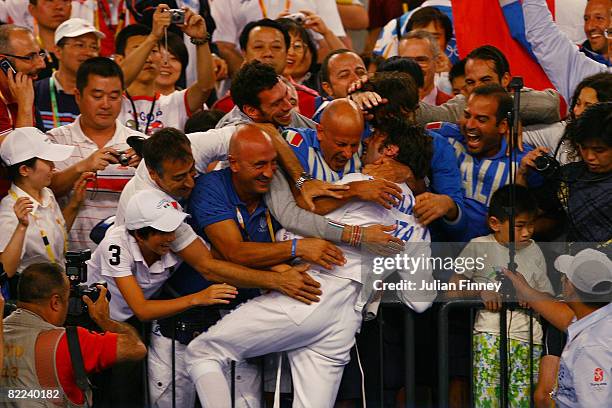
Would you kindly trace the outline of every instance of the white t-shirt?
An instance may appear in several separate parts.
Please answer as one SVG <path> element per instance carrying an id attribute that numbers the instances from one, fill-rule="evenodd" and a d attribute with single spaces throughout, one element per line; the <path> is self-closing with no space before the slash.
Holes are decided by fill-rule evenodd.
<path id="1" fill-rule="evenodd" d="M 125 225 L 125 212 L 130 199 L 133 195 L 142 190 L 153 189 L 160 190 L 159 186 L 152 180 L 149 174 L 144 160 L 143 159 L 137 168 L 135 174 L 125 186 L 122 192 L 117 205 L 115 222 L 113 226 L 121 226 Z M 172 251 L 178 252 L 184 249 L 198 237 L 191 227 L 187 224 L 183 222 L 176 231 L 176 238 L 172 244 Z M 182 207 L 178 203 L 179 208 L 182 212 Z"/>
<path id="2" fill-rule="evenodd" d="M 477 282 L 495 282 L 496 271 L 507 267 L 509 259 L 508 248 L 498 243 L 492 234 L 486 236 L 478 237 L 471 240 L 458 257 L 475 259 L 481 256 L 484 268 L 465 269 L 465 276 Z M 554 291 L 546 273 L 546 264 L 544 256 L 538 245 L 532 241 L 530 245 L 516 251 L 515 261 L 518 265 L 517 269 L 525 278 L 530 286 L 535 289 L 553 295 Z M 529 342 L 529 317 L 525 311 L 507 311 L 507 317 L 508 337 L 520 341 Z M 474 327 L 474 332 L 499 334 L 499 313 L 491 312 L 485 310 L 479 312 Z M 533 338 L 534 344 L 542 344 L 542 328 L 534 317 L 533 326 Z"/>
<path id="3" fill-rule="evenodd" d="M 124 125 L 128 127 L 150 135 L 156 130 L 166 127 L 173 127 L 182 130 L 187 120 L 191 115 L 187 101 L 187 89 L 179 91 L 176 91 L 168 95 L 164 95 L 156 94 L 155 97 L 143 96 L 132 96 L 131 100 L 124 94 L 122 97 L 122 108 L 118 120 Z M 134 114 L 134 106 L 136 110 Z"/>
<path id="4" fill-rule="evenodd" d="M 111 164 L 105 169 L 97 172 L 95 181 L 88 183 L 86 198 L 79 211 L 69 235 L 69 249 L 74 250 L 88 248 L 93 251 L 97 245 L 88 237 L 92 228 L 101 221 L 115 214 L 121 192 L 130 179 L 135 175 L 135 169 L 117 164 Z M 72 145 L 76 146 L 70 158 L 62 162 L 55 163 L 58 170 L 62 170 L 84 159 L 99 149 L 98 145 L 84 134 L 80 126 L 80 116 L 73 123 L 51 130 L 47 132 L 51 140 L 59 144 Z M 104 147 L 113 147 L 117 150 L 122 151 L 129 148 L 126 141 L 129 136 L 146 136 L 141 133 L 126 127 L 116 121 L 116 132 Z M 65 197 L 58 200 L 62 206 L 67 204 L 69 197 Z"/>
<path id="5" fill-rule="evenodd" d="M 148 299 L 155 295 L 174 271 L 180 262 L 179 258 L 171 252 L 161 257 L 161 259 L 149 266 L 144 259 L 135 239 L 127 231 L 124 227 L 118 227 L 110 230 L 93 254 L 91 259 L 87 261 L 88 273 L 88 284 L 101 281 L 107 281 L 108 289 L 111 294 L 110 309 L 110 316 L 112 320 L 124 321 L 130 318 L 134 314 L 123 297 L 116 284 L 114 278 L 134 276 L 143 292 L 144 297 Z"/>
<path id="6" fill-rule="evenodd" d="M 239 49 L 239 36 L 244 27 L 250 22 L 263 19 L 264 15 L 259 0 L 216 0 L 210 2 L 211 15 L 215 22 L 217 27 L 213 34 L 213 42 L 225 42 L 235 44 Z M 335 1 L 331 0 L 263 0 L 267 18 L 274 19 L 289 5 L 290 13 L 295 13 L 302 9 L 312 10 L 322 18 L 330 30 L 337 36 L 341 37 L 346 36 Z"/>
<path id="7" fill-rule="evenodd" d="M 19 222 L 14 211 L 16 199 L 13 194 L 18 197 L 28 197 L 33 203 L 33 208 L 29 218 L 29 222 L 21 254 L 22 261 L 17 269 L 18 273 L 31 264 L 54 261 L 63 267 L 65 262 L 66 228 L 65 221 L 59 205 L 50 189 L 45 187 L 42 191 L 42 203 L 38 202 L 27 193 L 12 183 L 8 195 L 3 198 L 0 203 L 0 225 L 2 225 L 2 232 L 0 236 L 0 252 L 4 252 Z M 41 230 L 47 238 L 54 260 L 49 256 L 47 248 L 43 242 Z"/>
<path id="8" fill-rule="evenodd" d="M 534 125 L 525 128 L 522 133 L 523 142 L 534 147 L 548 147 L 550 156 L 554 154 L 567 126 L 567 122 L 563 121 L 547 125 Z M 563 165 L 578 160 L 578 154 L 571 146 L 570 142 L 566 138 L 563 142 L 555 158 Z M 569 156 L 576 156 L 572 161 Z"/>
<path id="9" fill-rule="evenodd" d="M 234 125 L 229 125 L 222 128 L 214 129 L 204 132 L 199 132 L 188 134 L 187 136 L 191 142 L 191 146 L 196 168 L 199 173 L 205 173 L 209 164 L 215 161 L 222 161 L 227 160 L 227 155 L 231 138 L 238 126 Z"/>

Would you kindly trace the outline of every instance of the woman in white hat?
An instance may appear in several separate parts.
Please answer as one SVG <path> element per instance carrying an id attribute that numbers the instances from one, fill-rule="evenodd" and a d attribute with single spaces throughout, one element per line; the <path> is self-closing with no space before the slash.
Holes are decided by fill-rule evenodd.
<path id="1" fill-rule="evenodd" d="M 84 197 L 86 178 L 91 177 L 92 173 L 84 173 L 75 184 L 75 193 L 69 205 L 62 211 L 59 206 L 52 191 L 48 187 L 51 182 L 55 161 L 66 160 L 72 153 L 74 146 L 53 144 L 44 133 L 33 127 L 16 128 L 9 134 L 0 146 L 0 157 L 7 168 L 12 184 L 8 194 L 0 203 L 0 224 L 2 228 L 0 235 L 0 260 L 9 278 L 32 263 L 41 262 L 49 262 L 57 263 L 64 267 L 66 247 L 66 237 L 82 201 Z"/>

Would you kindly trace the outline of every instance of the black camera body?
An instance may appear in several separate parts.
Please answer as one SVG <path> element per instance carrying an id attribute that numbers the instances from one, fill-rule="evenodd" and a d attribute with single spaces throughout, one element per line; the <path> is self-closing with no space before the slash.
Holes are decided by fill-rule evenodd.
<path id="1" fill-rule="evenodd" d="M 90 285 L 87 284 L 87 268 L 86 261 L 91 258 L 91 251 L 87 249 L 78 251 L 68 251 L 66 254 L 66 273 L 70 282 L 70 290 L 69 297 L 68 314 L 66 322 L 67 325 L 76 325 L 88 328 L 94 329 L 96 326 L 89 316 L 87 305 L 82 299 L 85 294 L 94 302 L 99 299 L 100 289 L 96 286 L 100 285 L 107 287 L 106 282 L 97 282 Z M 110 293 L 107 291 L 107 298 L 110 302 Z"/>
<path id="2" fill-rule="evenodd" d="M 128 166 L 129 162 L 130 162 L 131 156 L 128 156 L 126 152 L 127 151 L 121 151 L 116 155 L 117 159 L 122 166 Z"/>
<path id="3" fill-rule="evenodd" d="M 172 14 L 171 15 L 171 23 L 179 25 L 180 24 L 184 24 L 185 22 L 185 10 L 181 9 L 168 9 L 167 11 Z"/>
<path id="4" fill-rule="evenodd" d="M 560 163 L 553 157 L 547 154 L 543 154 L 534 159 L 535 170 L 539 173 L 545 178 L 550 178 L 556 175 L 560 168 Z"/>

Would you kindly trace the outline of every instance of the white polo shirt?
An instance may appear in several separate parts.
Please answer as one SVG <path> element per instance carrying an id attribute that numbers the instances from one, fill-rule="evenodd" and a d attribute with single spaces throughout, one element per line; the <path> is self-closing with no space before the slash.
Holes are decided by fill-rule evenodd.
<path id="1" fill-rule="evenodd" d="M 211 15 L 217 25 L 213 35 L 213 42 L 221 41 L 235 44 L 237 49 L 239 48 L 239 36 L 244 27 L 250 22 L 262 19 L 266 16 L 274 20 L 288 6 L 291 13 L 295 13 L 302 9 L 307 9 L 313 11 L 320 16 L 331 31 L 338 37 L 346 36 L 335 1 L 331 0 L 263 0 L 263 9 L 259 0 L 218 0 L 210 2 Z"/>
<path id="2" fill-rule="evenodd" d="M 69 249 L 74 250 L 88 248 L 94 250 L 97 246 L 89 237 L 92 228 L 101 221 L 115 214 L 121 192 L 130 179 L 135 175 L 135 169 L 117 164 L 110 164 L 103 170 L 97 172 L 95 181 L 88 183 L 86 198 L 79 211 L 69 235 Z M 80 115 L 73 123 L 51 130 L 47 132 L 51 140 L 59 144 L 72 145 L 76 146 L 71 156 L 67 160 L 55 163 L 58 170 L 62 170 L 84 159 L 99 149 L 98 145 L 83 133 L 80 124 Z M 113 147 L 117 150 L 122 151 L 129 148 L 126 142 L 129 136 L 145 136 L 145 135 L 129 128 L 116 121 L 116 130 L 114 134 L 104 147 Z M 63 197 L 58 200 L 63 207 L 68 203 L 69 197 Z"/>
<path id="3" fill-rule="evenodd" d="M 567 330 L 568 337 L 566 346 L 561 356 L 558 377 L 558 384 L 553 396 L 557 407 L 562 408 L 572 407 L 589 408 L 609 407 L 612 402 L 612 303 L 599 309 L 585 317 L 572 323 Z"/>
<path id="4" fill-rule="evenodd" d="M 11 192 L 18 197 L 27 197 L 33 202 L 33 206 L 21 254 L 22 261 L 17 269 L 19 273 L 28 266 L 35 263 L 48 262 L 53 261 L 48 254 L 47 247 L 43 241 L 41 230 L 48 239 L 50 249 L 53 253 L 54 261 L 63 267 L 65 263 L 65 248 L 66 230 L 65 221 L 59 205 L 50 189 L 45 187 L 42 191 L 42 202 L 40 203 L 14 184 L 12 184 L 8 194 L 0 202 L 0 224 L 2 228 L 0 235 L 0 252 L 4 252 L 19 222 L 14 211 L 16 199 Z"/>
<path id="5" fill-rule="evenodd" d="M 129 234 L 124 226 L 110 229 L 105 237 L 93 254 L 91 259 L 87 261 L 88 271 L 88 285 L 102 280 L 107 282 L 109 292 L 111 293 L 110 310 L 111 319 L 119 321 L 125 321 L 134 315 L 118 288 L 114 279 L 119 277 L 134 276 L 146 299 L 150 299 L 156 294 L 178 266 L 180 261 L 176 255 L 170 252 L 151 265 L 147 265 L 134 237 Z"/>
<path id="6" fill-rule="evenodd" d="M 157 92 L 155 97 L 143 96 L 132 96 L 131 100 L 124 94 L 122 97 L 122 107 L 118 119 L 122 124 L 132 129 L 137 129 L 137 123 L 139 131 L 144 133 L 148 122 L 148 129 L 146 133 L 150 135 L 156 130 L 166 127 L 173 127 L 182 130 L 187 120 L 191 115 L 187 101 L 187 89 L 180 91 L 176 91 L 168 95 L 161 95 Z"/>

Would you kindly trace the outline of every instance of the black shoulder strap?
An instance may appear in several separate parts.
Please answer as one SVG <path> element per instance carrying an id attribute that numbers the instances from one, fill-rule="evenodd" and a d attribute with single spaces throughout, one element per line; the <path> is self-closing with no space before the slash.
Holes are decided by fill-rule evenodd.
<path id="1" fill-rule="evenodd" d="M 84 363 L 77 332 L 77 327 L 73 326 L 68 326 L 66 329 L 66 333 L 69 351 L 73 370 L 75 377 L 75 381 L 80 390 L 84 393 L 85 399 L 87 402 L 87 395 L 90 390 L 89 382 L 85 370 Z"/>

